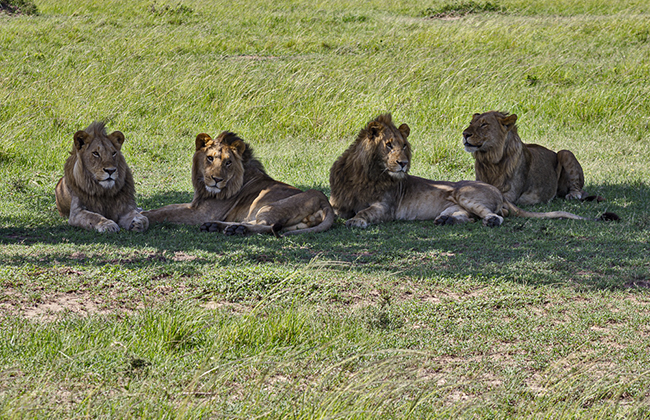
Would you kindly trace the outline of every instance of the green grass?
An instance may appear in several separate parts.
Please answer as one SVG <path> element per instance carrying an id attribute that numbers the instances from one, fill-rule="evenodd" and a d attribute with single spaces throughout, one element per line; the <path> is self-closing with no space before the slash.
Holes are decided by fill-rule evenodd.
<path id="1" fill-rule="evenodd" d="M 35 13 L 0 14 L 0 418 L 380 418 L 649 418 L 650 272 L 650 185 L 650 5 L 645 1 L 402 1 L 261 2 L 158 1 L 106 2 L 37 0 Z M 101 235 L 72 228 L 56 212 L 53 187 L 62 174 L 74 132 L 99 119 L 127 136 L 123 151 L 133 171 L 139 205 L 147 209 L 191 199 L 190 166 L 195 134 L 233 130 L 249 142 L 272 176 L 292 184 L 329 193 L 328 169 L 368 120 L 385 111 L 411 127 L 414 175 L 448 180 L 473 179 L 473 159 L 461 148 L 461 134 L 474 113 L 493 109 L 516 113 L 523 141 L 573 150 L 585 170 L 587 192 L 608 198 L 602 203 L 555 202 L 532 207 L 536 211 L 564 210 L 594 218 L 607 210 L 618 213 L 619 223 L 507 219 L 500 229 L 485 229 L 479 224 L 437 227 L 430 222 L 389 223 L 363 231 L 346 229 L 340 221 L 327 233 L 276 239 L 268 236 L 232 237 L 198 233 L 198 228 L 155 224 L 148 232 Z"/>

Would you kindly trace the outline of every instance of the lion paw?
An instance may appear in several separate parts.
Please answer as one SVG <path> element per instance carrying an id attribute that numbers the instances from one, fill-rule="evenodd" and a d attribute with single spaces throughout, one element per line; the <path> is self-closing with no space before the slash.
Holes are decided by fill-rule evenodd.
<path id="1" fill-rule="evenodd" d="M 139 214 L 138 216 L 134 217 L 128 229 L 128 230 L 138 232 L 142 232 L 148 229 L 149 223 L 148 218 Z"/>
<path id="2" fill-rule="evenodd" d="M 437 225 L 450 225 L 456 223 L 456 219 L 452 216 L 446 215 L 442 215 L 438 217 L 434 220 L 434 224 Z"/>
<path id="3" fill-rule="evenodd" d="M 574 199 L 579 200 L 583 199 L 584 193 L 583 191 L 570 191 L 565 197 L 566 200 L 570 200 Z"/>
<path id="4" fill-rule="evenodd" d="M 247 231 L 247 230 L 246 226 L 242 225 L 228 225 L 224 230 L 224 234 L 229 236 L 238 235 L 245 235 Z"/>
<path id="5" fill-rule="evenodd" d="M 206 232 L 220 232 L 220 226 L 216 223 L 210 222 L 206 222 L 201 225 L 200 230 Z"/>
<path id="6" fill-rule="evenodd" d="M 346 221 L 345 226 L 348 228 L 359 228 L 364 229 L 368 227 L 368 223 L 365 220 L 361 219 L 353 218 Z"/>
<path id="7" fill-rule="evenodd" d="M 113 221 L 108 219 L 104 219 L 106 220 L 102 220 L 96 227 L 96 230 L 101 233 L 108 232 L 106 233 L 114 232 L 118 232 L 120 229 L 119 225 Z"/>
<path id="8" fill-rule="evenodd" d="M 489 227 L 496 227 L 500 226 L 503 222 L 503 218 L 500 216 L 496 215 L 492 215 L 483 219 L 483 225 Z"/>

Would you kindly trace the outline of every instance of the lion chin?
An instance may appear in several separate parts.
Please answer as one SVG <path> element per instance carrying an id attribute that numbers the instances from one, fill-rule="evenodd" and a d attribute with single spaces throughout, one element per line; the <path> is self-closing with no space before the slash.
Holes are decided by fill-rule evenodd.
<path id="1" fill-rule="evenodd" d="M 206 185 L 205 187 L 207 191 L 211 194 L 215 195 L 221 193 L 222 191 L 222 189 L 218 187 L 214 186 L 210 186 Z"/>
<path id="2" fill-rule="evenodd" d="M 388 171 L 389 176 L 390 176 L 395 179 L 399 180 L 404 179 L 407 177 L 407 173 L 406 170 L 401 170 L 403 171 Z"/>
<path id="3" fill-rule="evenodd" d="M 112 189 L 116 184 L 114 179 L 107 179 L 109 180 L 105 180 L 99 181 L 99 183 L 103 188 L 108 189 Z"/>
<path id="4" fill-rule="evenodd" d="M 465 143 L 464 145 L 464 149 L 466 152 L 473 153 L 479 150 L 480 148 L 479 146 L 475 146 L 468 143 Z"/>

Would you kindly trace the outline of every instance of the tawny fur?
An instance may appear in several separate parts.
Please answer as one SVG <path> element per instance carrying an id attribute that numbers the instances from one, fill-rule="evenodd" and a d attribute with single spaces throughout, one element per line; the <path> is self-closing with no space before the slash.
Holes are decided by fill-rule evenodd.
<path id="1" fill-rule="evenodd" d="M 130 230 L 143 231 L 148 228 L 148 220 L 138 212 L 135 199 L 135 190 L 132 174 L 120 150 L 125 137 L 121 132 L 116 131 L 107 136 L 103 122 L 94 122 L 87 129 L 77 132 L 73 137 L 73 147 L 64 167 L 64 174 L 55 187 L 56 204 L 59 212 L 63 217 L 67 217 L 71 225 L 102 232 L 114 232 L 122 228 Z"/>
<path id="2" fill-rule="evenodd" d="M 547 202 L 556 197 L 571 199 L 584 199 L 584 177 L 582 168 L 573 153 L 565 149 L 556 153 L 542 146 L 534 144 L 524 144 L 519 137 L 515 123 L 518 116 L 494 111 L 485 113 L 474 115 L 470 124 L 463 133 L 465 150 L 471 153 L 475 159 L 476 180 L 496 186 L 504 195 L 507 200 L 520 205 L 528 205 Z"/>
<path id="3" fill-rule="evenodd" d="M 482 219 L 485 226 L 499 226 L 503 220 L 502 216 L 512 213 L 522 217 L 583 219 L 579 216 L 565 212 L 536 213 L 523 211 L 505 200 L 502 193 L 492 185 L 476 181 L 465 181 L 455 182 L 435 181 L 408 175 L 411 163 L 411 148 L 407 138 L 411 130 L 405 123 L 396 129 L 390 114 L 384 114 L 371 121 L 359 133 L 356 140 L 335 162 L 330 171 L 331 203 L 338 216 L 347 219 L 346 226 L 364 228 L 371 224 L 397 220 L 433 220 L 438 224 L 447 224 L 467 222 L 477 218 Z"/>
<path id="4" fill-rule="evenodd" d="M 261 163 L 254 157 L 251 147 L 235 134 L 224 130 L 215 140 L 203 132 L 196 137 L 192 168 L 192 180 L 194 191 L 194 197 L 191 203 L 173 204 L 154 210 L 143 212 L 153 222 L 168 222 L 182 224 L 202 225 L 203 230 L 222 230 L 228 234 L 249 232 L 258 233 L 288 234 L 325 231 L 331 227 L 334 221 L 335 215 L 326 197 L 322 192 L 315 190 L 302 191 L 292 186 L 275 180 L 266 173 Z"/>

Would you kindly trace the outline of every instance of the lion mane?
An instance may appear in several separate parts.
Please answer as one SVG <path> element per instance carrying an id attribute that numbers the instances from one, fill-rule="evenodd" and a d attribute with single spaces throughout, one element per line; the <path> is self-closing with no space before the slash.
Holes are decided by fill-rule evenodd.
<path id="1" fill-rule="evenodd" d="M 536 213 L 523 211 L 503 198 L 503 194 L 494 186 L 478 181 L 462 181 L 456 182 L 434 181 L 407 174 L 411 165 L 411 147 L 407 139 L 410 133 L 409 125 L 403 124 L 397 129 L 390 114 L 383 114 L 372 120 L 359 133 L 355 141 L 335 162 L 330 170 L 331 204 L 338 216 L 347 219 L 346 226 L 364 228 L 371 224 L 397 220 L 433 220 L 437 224 L 449 224 L 467 222 L 479 217 L 485 226 L 499 226 L 503 221 L 503 216 L 511 212 L 522 217 L 583 219 L 579 216 L 565 212 Z"/>
<path id="2" fill-rule="evenodd" d="M 148 220 L 138 212 L 135 199 L 135 190 L 132 174 L 121 151 L 125 138 L 121 132 L 116 131 L 107 136 L 104 122 L 93 122 L 89 127 L 74 134 L 72 150 L 64 166 L 64 176 L 60 179 L 55 188 L 56 205 L 61 216 L 67 217 L 70 225 L 101 232 L 115 232 L 123 228 L 128 230 L 143 231 L 148 228 Z"/>
<path id="3" fill-rule="evenodd" d="M 297 188 L 275 180 L 266 173 L 263 166 L 254 156 L 252 148 L 235 133 L 224 131 L 215 139 L 204 132 L 196 136 L 192 168 L 192 179 L 194 194 L 192 203 L 171 204 L 158 209 L 143 212 L 152 222 L 168 222 L 182 224 L 200 225 L 203 231 L 222 231 L 227 234 L 260 233 L 271 233 L 275 235 L 325 231 L 331 227 L 335 218 L 333 210 L 324 194 L 316 190 L 301 191 Z"/>
<path id="4" fill-rule="evenodd" d="M 570 199 L 585 199 L 583 169 L 572 152 L 563 149 L 557 153 L 537 144 L 524 144 L 518 134 L 516 125 L 517 115 L 494 111 L 481 114 L 474 114 L 470 124 L 463 132 L 463 139 L 465 150 L 474 156 L 476 180 L 496 186 L 504 195 L 507 200 L 518 205 L 529 205 L 551 201 L 555 197 Z"/>

